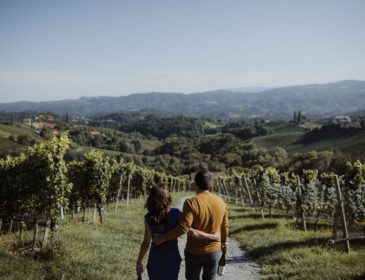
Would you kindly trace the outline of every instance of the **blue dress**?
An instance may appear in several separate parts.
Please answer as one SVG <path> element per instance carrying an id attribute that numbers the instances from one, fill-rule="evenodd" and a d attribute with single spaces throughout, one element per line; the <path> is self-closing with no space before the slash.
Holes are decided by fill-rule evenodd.
<path id="1" fill-rule="evenodd" d="M 177 280 L 180 268 L 181 259 L 178 248 L 178 243 L 177 239 L 173 240 L 170 240 L 158 246 L 153 243 L 151 244 L 147 266 L 148 275 L 150 280 Z M 153 234 L 157 233 L 162 234 L 167 232 L 175 227 L 179 224 L 180 210 L 175 208 L 171 208 L 168 214 L 166 224 L 163 226 L 157 226 L 152 224 L 150 214 L 148 213 L 144 216 Z"/>

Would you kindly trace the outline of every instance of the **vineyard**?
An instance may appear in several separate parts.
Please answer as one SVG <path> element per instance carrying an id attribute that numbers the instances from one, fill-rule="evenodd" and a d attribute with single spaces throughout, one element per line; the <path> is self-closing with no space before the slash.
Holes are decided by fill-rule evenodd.
<path id="1" fill-rule="evenodd" d="M 44 275 L 57 275 L 57 280 L 62 275 L 79 279 L 115 279 L 105 272 L 111 265 L 115 271 L 121 271 L 116 260 L 123 260 L 122 273 L 131 278 L 133 274 L 133 267 L 143 229 L 143 202 L 150 186 L 158 182 L 166 183 L 175 198 L 186 196 L 185 191 L 191 190 L 191 176 L 174 176 L 138 166 L 134 163 L 110 158 L 95 150 L 88 152 L 82 160 L 65 161 L 65 155 L 71 143 L 66 133 L 61 136 L 28 149 L 24 154 L 0 160 L 0 232 L 8 241 L 8 236 L 15 236 L 9 240 L 15 250 L 26 250 L 30 252 L 34 275 L 28 279 L 38 279 L 40 263 L 32 261 L 41 252 L 51 250 L 52 256 L 56 255 L 60 247 L 67 251 L 59 254 L 60 263 L 51 259 L 45 264 Z M 252 255 L 262 262 L 264 275 L 268 274 L 265 262 L 271 258 L 273 248 L 283 248 L 293 246 L 293 241 L 287 245 L 287 239 L 298 235 L 300 239 L 313 236 L 317 238 L 298 241 L 298 247 L 307 254 L 306 246 L 318 245 L 311 256 L 327 251 L 327 247 L 336 248 L 334 252 L 349 252 L 347 263 L 355 262 L 357 273 L 362 273 L 361 267 L 363 247 L 365 232 L 365 164 L 348 162 L 345 174 L 326 173 L 315 170 L 304 170 L 299 174 L 280 172 L 272 167 L 259 167 L 216 177 L 213 191 L 223 197 L 229 204 L 232 223 L 232 236 L 247 246 Z M 298 268 L 293 263 L 292 257 L 285 256 L 290 260 L 272 259 L 272 263 L 288 261 L 291 265 L 275 273 L 278 280 L 285 273 L 298 274 Z M 18 260 L 12 258 L 0 248 L 1 257 L 19 267 Z M 249 234 L 242 235 L 242 230 L 262 235 L 261 241 Z M 63 232 L 62 246 L 57 241 L 57 232 Z M 332 252 L 323 258 L 330 263 L 333 259 Z M 320 233 L 323 226 L 331 229 L 331 233 Z M 271 235 L 277 235 L 280 243 L 269 245 L 276 239 Z M 101 256 L 101 260 L 85 252 L 93 252 Z M 15 273 L 10 267 L 3 277 Z M 337 275 L 348 275 L 349 271 L 341 271 Z M 84 261 L 83 265 L 79 267 L 74 263 Z M 314 279 L 332 279 L 325 276 Z M 255 241 L 263 245 L 254 247 Z M 289 273 L 293 266 L 297 271 Z M 118 217 L 126 218 L 122 223 Z M 277 222 L 276 217 L 285 219 Z M 341 276 L 333 279 L 346 279 Z M 236 212 L 245 214 L 236 216 Z M 88 272 L 83 271 L 88 266 Z"/>
<path id="2" fill-rule="evenodd" d="M 58 138 L 54 138 L 49 142 L 36 145 L 25 153 L 18 157 L 8 157 L 0 161 L 0 232 L 13 232 L 16 228 L 19 232 L 19 240 L 23 243 L 24 231 L 33 226 L 34 232 L 32 243 L 32 249 L 46 245 L 50 229 L 57 229 L 59 220 L 64 219 L 65 213 L 69 213 L 74 219 L 74 214 L 83 211 L 83 221 L 86 222 L 86 215 L 88 207 L 93 207 L 92 223 L 96 223 L 96 217 L 98 212 L 100 223 L 103 223 L 103 212 L 105 206 L 109 208 L 109 204 L 113 203 L 115 212 L 117 212 L 120 199 L 125 199 L 128 206 L 130 198 L 144 196 L 150 186 L 158 182 L 166 183 L 172 192 L 186 190 L 189 186 L 189 177 L 184 176 L 176 177 L 137 166 L 132 162 L 125 163 L 121 161 L 112 160 L 101 153 L 93 150 L 86 154 L 84 160 L 65 163 L 64 156 L 70 144 L 67 134 L 63 134 Z M 39 240 L 39 228 L 41 224 L 44 228 L 42 241 Z"/>
<path id="3" fill-rule="evenodd" d="M 333 173 L 320 173 L 316 170 L 303 170 L 301 176 L 285 172 L 280 174 L 275 168 L 270 167 L 265 169 L 260 167 L 247 173 L 237 174 L 230 176 L 221 176 L 216 179 L 216 191 L 230 201 L 235 200 L 236 204 L 240 201 L 243 206 L 251 206 L 253 211 L 259 209 L 262 219 L 265 218 L 264 209 L 268 210 L 271 219 L 273 210 L 285 213 L 286 218 L 294 218 L 297 227 L 307 231 L 306 220 L 314 220 L 315 228 L 320 219 L 332 223 L 334 239 L 328 242 L 334 243 L 343 241 L 347 242 L 347 251 L 350 252 L 349 241 L 353 239 L 365 239 L 365 165 L 358 161 L 354 163 L 347 163 L 347 170 L 346 174 L 339 176 Z M 338 238 L 338 228 L 343 229 L 343 238 Z M 349 237 L 349 228 L 357 236 Z"/>

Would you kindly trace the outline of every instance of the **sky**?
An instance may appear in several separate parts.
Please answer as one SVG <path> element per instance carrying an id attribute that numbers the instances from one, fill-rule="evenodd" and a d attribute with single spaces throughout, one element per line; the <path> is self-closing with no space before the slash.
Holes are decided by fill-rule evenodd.
<path id="1" fill-rule="evenodd" d="M 273 87 L 312 83 L 325 83 L 348 79 L 365 80 L 365 1 L 359 0 L 249 0 L 106 0 L 0 0 L 0 102 L 76 99 L 82 96 L 119 96 L 133 93 L 157 91 L 190 93 L 218 89 L 242 87 Z"/>

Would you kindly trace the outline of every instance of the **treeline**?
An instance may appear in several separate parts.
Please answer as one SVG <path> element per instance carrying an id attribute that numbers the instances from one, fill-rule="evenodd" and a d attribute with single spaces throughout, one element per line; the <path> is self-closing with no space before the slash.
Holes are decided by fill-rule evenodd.
<path id="1" fill-rule="evenodd" d="M 157 114 L 150 114 L 136 113 L 134 114 L 120 113 L 118 114 L 114 114 L 99 118 L 90 123 L 92 125 L 113 128 L 127 133 L 138 132 L 144 135 L 156 137 L 160 139 L 166 138 L 172 135 L 194 137 L 204 135 L 206 126 L 203 118 L 196 118 L 180 116 L 174 117 L 168 117 Z"/>
<path id="2" fill-rule="evenodd" d="M 71 127 L 68 129 L 69 135 L 71 140 L 80 145 L 94 147 L 94 148 L 103 149 L 120 152 L 134 154 L 141 154 L 145 152 L 142 141 L 146 139 L 142 134 L 138 133 L 133 133 L 127 134 L 115 131 L 96 130 L 88 126 L 82 125 Z"/>
<path id="3" fill-rule="evenodd" d="M 287 170 L 300 173 L 302 169 L 318 169 L 321 171 L 325 171 L 329 170 L 341 174 L 345 173 L 345 162 L 353 159 L 350 155 L 339 150 L 329 151 L 314 151 L 310 152 L 289 154 L 286 150 L 280 147 L 269 149 L 257 147 L 249 143 L 243 141 L 231 133 L 223 133 L 206 137 L 169 137 L 160 142 L 156 142 L 156 148 L 152 149 L 147 149 L 144 144 L 145 137 L 141 135 L 135 134 L 134 138 L 121 137 L 115 133 L 103 133 L 103 135 L 92 136 L 89 128 L 88 130 L 80 128 L 76 133 L 74 129 L 70 133 L 70 137 L 78 144 L 121 152 L 131 154 L 122 156 L 127 159 L 136 161 L 139 165 L 150 166 L 155 166 L 160 170 L 164 170 L 173 174 L 190 173 L 202 165 L 213 171 L 221 171 L 223 170 L 252 168 L 257 165 L 267 167 L 271 166 L 281 170 Z M 142 156 L 137 158 L 134 154 L 138 154 Z M 73 155 L 72 158 L 77 158 L 77 155 Z"/>
<path id="4" fill-rule="evenodd" d="M 94 207 L 93 221 L 95 221 L 97 212 L 99 212 L 100 222 L 103 222 L 103 211 L 104 204 L 115 203 L 115 211 L 117 210 L 119 201 L 122 197 L 126 198 L 128 204 L 130 197 L 136 197 L 145 194 L 151 185 L 158 182 L 162 182 L 169 186 L 171 191 L 187 189 L 190 181 L 188 177 L 176 177 L 152 170 L 140 167 L 131 162 L 127 163 L 111 159 L 97 151 L 90 151 L 82 160 L 66 162 L 64 158 L 70 144 L 67 134 L 62 134 L 59 138 L 54 138 L 47 143 L 42 143 L 34 146 L 18 157 L 10 157 L 0 160 L 0 233 L 5 230 L 12 232 L 16 223 L 22 241 L 26 225 L 34 227 L 33 249 L 36 245 L 38 238 L 38 229 L 40 223 L 45 226 L 45 231 L 43 243 L 45 243 L 48 230 L 55 227 L 59 218 L 66 212 L 72 214 L 83 208 L 85 218 L 87 207 Z"/>

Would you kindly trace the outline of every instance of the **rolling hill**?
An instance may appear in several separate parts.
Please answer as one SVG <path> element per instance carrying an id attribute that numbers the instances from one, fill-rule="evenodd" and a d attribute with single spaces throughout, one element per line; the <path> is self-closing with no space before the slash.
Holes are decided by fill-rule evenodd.
<path id="1" fill-rule="evenodd" d="M 305 85 L 276 88 L 257 92 L 240 92 L 239 89 L 233 90 L 221 90 L 188 94 L 178 93 L 165 93 L 157 92 L 133 94 L 127 96 L 113 97 L 102 96 L 98 97 L 83 97 L 73 100 L 67 100 L 43 102 L 26 102 L 0 103 L 0 112 L 41 111 L 49 111 L 56 114 L 63 115 L 68 114 L 74 116 L 92 118 L 97 116 L 119 112 L 129 112 L 150 109 L 174 115 L 219 117 L 224 118 L 240 117 L 249 118 L 286 118 L 291 117 L 293 111 L 301 110 L 308 117 L 315 118 L 347 113 L 365 109 L 365 81 L 348 80 L 333 83 Z"/>

